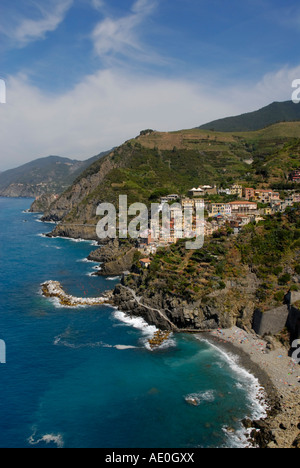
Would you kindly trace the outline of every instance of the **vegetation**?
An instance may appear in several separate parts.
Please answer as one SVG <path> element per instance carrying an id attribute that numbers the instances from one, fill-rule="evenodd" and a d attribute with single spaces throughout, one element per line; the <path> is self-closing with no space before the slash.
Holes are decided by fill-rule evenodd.
<path id="1" fill-rule="evenodd" d="M 265 223 L 247 225 L 237 238 L 230 236 L 228 232 L 221 231 L 211 238 L 206 238 L 204 246 L 201 250 L 185 250 L 185 240 L 179 241 L 175 244 L 157 251 L 148 270 L 143 273 L 140 287 L 150 293 L 160 291 L 165 295 L 181 297 L 191 303 L 200 300 L 205 303 L 209 294 L 217 291 L 224 290 L 228 281 L 247 284 L 249 272 L 255 273 L 258 280 L 256 299 L 262 309 L 280 304 L 289 290 L 298 290 L 298 285 L 294 283 L 294 276 L 300 274 L 300 206 L 283 215 L 268 217 Z"/>
<path id="2" fill-rule="evenodd" d="M 275 102 L 257 111 L 248 113 L 233 117 L 226 118 L 211 122 L 201 126 L 200 129 L 213 129 L 216 131 L 228 132 L 245 131 L 251 131 L 261 129 L 276 123 L 279 122 L 283 122 L 300 121 L 300 107 L 291 101 L 285 102 Z"/>

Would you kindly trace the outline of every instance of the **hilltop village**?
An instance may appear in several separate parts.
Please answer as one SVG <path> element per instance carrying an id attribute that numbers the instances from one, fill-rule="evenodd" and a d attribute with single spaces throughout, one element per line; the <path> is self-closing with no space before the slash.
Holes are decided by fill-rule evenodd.
<path id="1" fill-rule="evenodd" d="M 141 254 L 149 256 L 155 254 L 157 249 L 177 242 L 182 236 L 184 229 L 184 220 L 182 221 L 183 225 L 178 228 L 178 224 L 175 220 L 177 211 L 189 210 L 192 214 L 193 224 L 190 234 L 191 239 L 195 234 L 196 228 L 196 213 L 203 210 L 204 214 L 204 222 L 202 227 L 204 236 L 212 236 L 216 231 L 224 230 L 233 235 L 239 234 L 243 227 L 250 223 L 257 223 L 264 220 L 266 216 L 285 212 L 287 208 L 292 207 L 296 203 L 300 203 L 300 190 L 289 190 L 281 192 L 270 189 L 259 189 L 235 184 L 228 188 L 206 185 L 190 189 L 187 196 L 181 196 L 177 194 L 171 194 L 160 198 L 159 212 L 163 210 L 164 205 L 169 205 L 170 215 L 167 224 L 158 226 L 152 225 L 152 228 L 139 239 L 138 248 Z M 143 267 L 148 267 L 152 261 L 148 258 L 142 258 L 141 263 Z M 290 174 L 294 181 L 299 179 L 300 170 Z"/>

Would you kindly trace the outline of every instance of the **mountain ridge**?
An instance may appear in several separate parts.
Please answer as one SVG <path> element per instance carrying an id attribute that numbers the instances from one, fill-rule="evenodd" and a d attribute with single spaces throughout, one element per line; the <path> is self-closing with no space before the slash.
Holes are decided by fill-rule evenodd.
<path id="1" fill-rule="evenodd" d="M 100 202 L 109 202 L 118 207 L 119 194 L 128 195 L 128 203 L 141 202 L 149 205 L 153 202 L 158 202 L 160 197 L 172 193 L 187 197 L 190 188 L 206 184 L 227 187 L 237 182 L 246 187 L 263 187 L 275 184 L 286 184 L 291 170 L 300 164 L 300 122 L 274 124 L 266 129 L 253 132 L 215 132 L 199 129 L 185 130 L 174 132 L 162 132 L 150 131 L 124 143 L 88 168 L 51 206 L 45 213 L 44 220 L 60 222 L 53 234 L 68 237 L 96 239 L 95 226 L 99 220 L 95 213 Z"/>
<path id="2" fill-rule="evenodd" d="M 95 161 L 101 158 L 108 153 L 104 152 L 83 161 L 52 155 L 36 159 L 18 167 L 0 173 L 0 196 L 7 197 L 37 197 L 49 193 L 61 194 L 67 187 L 71 185 L 80 174 Z"/>
<path id="3" fill-rule="evenodd" d="M 300 121 L 300 106 L 290 101 L 278 102 L 276 101 L 256 111 L 245 113 L 235 116 L 226 117 L 209 122 L 196 128 L 218 131 L 227 132 L 254 131 L 265 128 L 279 122 L 287 122 Z"/>

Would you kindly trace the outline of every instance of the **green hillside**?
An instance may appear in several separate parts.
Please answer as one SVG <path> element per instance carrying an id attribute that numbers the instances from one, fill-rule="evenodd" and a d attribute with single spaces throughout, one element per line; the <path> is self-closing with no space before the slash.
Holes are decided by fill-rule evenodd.
<path id="1" fill-rule="evenodd" d="M 88 168 L 64 194 L 53 209 L 54 219 L 56 214 L 56 207 L 62 207 L 65 214 L 64 223 L 79 222 L 89 224 L 96 224 L 96 207 L 101 202 L 107 201 L 117 204 L 119 195 L 128 195 L 129 203 L 139 201 L 149 204 L 164 195 L 174 193 L 185 196 L 192 187 L 202 184 L 225 186 L 238 182 L 245 186 L 261 187 L 287 183 L 289 172 L 300 165 L 300 122 L 278 124 L 255 132 L 214 132 L 197 129 L 164 133 L 152 131 L 128 141 Z"/>
<path id="2" fill-rule="evenodd" d="M 259 110 L 237 116 L 229 117 L 210 122 L 199 127 L 202 129 L 212 129 L 216 131 L 227 132 L 234 132 L 253 131 L 261 129 L 279 122 L 285 122 L 300 121 L 300 105 L 295 104 L 291 101 L 284 102 L 275 102 Z"/>

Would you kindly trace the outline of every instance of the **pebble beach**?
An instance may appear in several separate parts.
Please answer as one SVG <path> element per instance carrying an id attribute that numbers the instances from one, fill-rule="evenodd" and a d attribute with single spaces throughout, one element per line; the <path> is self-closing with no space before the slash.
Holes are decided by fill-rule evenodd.
<path id="1" fill-rule="evenodd" d="M 207 334 L 207 339 L 221 348 L 238 356 L 239 364 L 255 375 L 264 389 L 270 401 L 270 410 L 266 419 L 254 424 L 260 436 L 259 445 L 265 448 L 284 448 L 299 447 L 300 437 L 300 365 L 288 355 L 288 350 L 279 343 L 270 347 L 270 342 L 236 327 L 229 329 L 218 329 Z"/>

